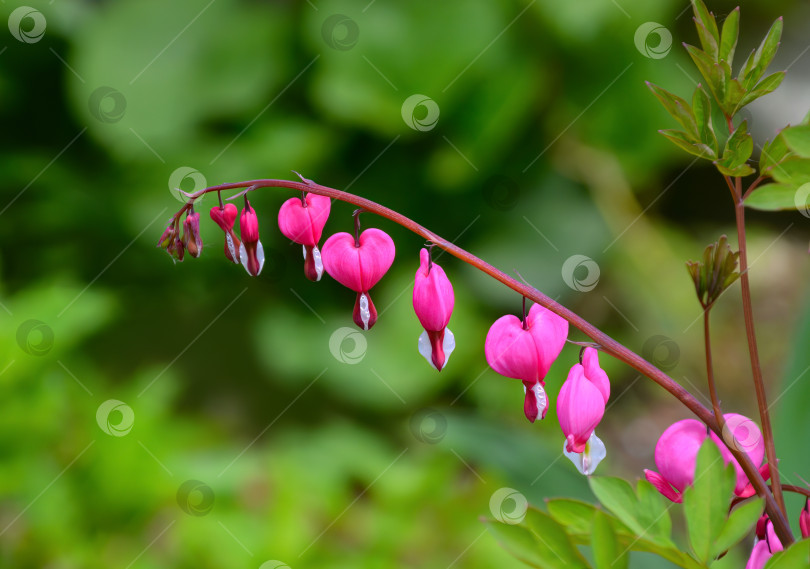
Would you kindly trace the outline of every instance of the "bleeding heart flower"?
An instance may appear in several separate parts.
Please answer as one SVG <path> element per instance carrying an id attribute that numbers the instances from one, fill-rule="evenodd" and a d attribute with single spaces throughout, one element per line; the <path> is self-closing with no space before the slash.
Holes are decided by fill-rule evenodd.
<path id="1" fill-rule="evenodd" d="M 806 538 L 810 537 L 810 499 L 806 499 L 805 504 L 800 513 L 799 522 L 800 529 L 802 537 Z"/>
<path id="2" fill-rule="evenodd" d="M 757 523 L 757 539 L 745 568 L 746 569 L 762 569 L 773 554 L 784 549 L 774 530 L 773 525 L 766 514 Z"/>
<path id="3" fill-rule="evenodd" d="M 413 294 L 413 304 L 416 315 L 425 331 L 419 336 L 418 347 L 420 353 L 432 367 L 441 371 L 455 347 L 454 334 L 447 328 L 454 306 L 454 290 L 442 267 L 431 261 L 430 251 L 424 247 L 420 252 L 420 267 L 416 270 Z"/>
<path id="4" fill-rule="evenodd" d="M 195 258 L 199 257 L 202 251 L 203 245 L 199 232 L 199 221 L 200 217 L 199 213 L 195 212 L 192 207 L 187 214 L 183 223 L 184 227 L 184 234 L 183 238 L 185 246 L 191 256 Z"/>
<path id="5" fill-rule="evenodd" d="M 707 427 L 702 423 L 693 419 L 686 419 L 675 423 L 666 429 L 656 444 L 655 461 L 660 473 L 649 470 L 644 470 L 647 480 L 671 501 L 681 503 L 683 491 L 693 483 L 697 454 L 704 440 L 708 437 L 717 445 L 726 465 L 732 463 L 737 474 L 737 483 L 734 491 L 737 496 L 744 496 L 750 492 L 749 483 L 741 468 L 724 443 L 713 432 L 707 435 Z M 761 434 L 758 427 L 749 418 L 736 414 L 730 413 L 724 415 L 726 426 L 724 433 L 734 433 L 736 442 L 728 436 L 729 444 L 735 444 L 746 453 L 755 465 L 760 465 L 764 456 L 764 449 L 757 440 L 761 441 Z M 766 465 L 760 468 L 760 472 L 766 479 L 769 475 L 769 469 Z"/>
<path id="6" fill-rule="evenodd" d="M 539 305 L 534 304 L 524 322 L 512 315 L 507 315 L 500 318 L 490 327 L 485 344 L 485 353 L 487 361 L 494 371 L 504 376 L 522 380 L 525 388 L 524 412 L 531 423 L 545 416 L 548 404 L 546 395 L 543 389 L 545 377 L 554 361 L 562 350 L 568 333 L 568 321 Z"/>
<path id="7" fill-rule="evenodd" d="M 307 193 L 301 198 L 290 198 L 282 204 L 279 212 L 278 221 L 281 232 L 288 238 L 294 242 L 302 245 L 305 259 L 305 275 L 312 281 L 319 281 L 323 272 L 323 264 L 320 252 L 317 245 L 321 237 L 323 228 L 328 218 L 331 207 L 331 199 L 317 194 Z"/>
<path id="8" fill-rule="evenodd" d="M 238 209 L 232 202 L 224 205 L 214 206 L 210 211 L 210 216 L 213 221 L 216 222 L 225 233 L 225 254 L 228 259 L 235 263 L 240 263 L 240 239 L 234 234 L 233 227 L 238 216 Z"/>
<path id="9" fill-rule="evenodd" d="M 564 452 L 583 474 L 590 475 L 606 454 L 604 444 L 594 435 L 594 430 L 603 417 L 610 392 L 609 377 L 599 366 L 597 350 L 588 346 L 584 351 L 582 364 L 575 364 L 571 369 L 566 380 L 562 385 L 557 402 L 557 410 L 560 426 L 566 438 Z"/>
<path id="10" fill-rule="evenodd" d="M 258 276 L 263 268 L 265 258 L 264 257 L 263 247 L 259 239 L 258 219 L 256 213 L 250 205 L 246 196 L 245 199 L 245 205 L 240 216 L 240 233 L 242 242 L 239 251 L 239 257 L 247 272 L 252 276 Z"/>
<path id="11" fill-rule="evenodd" d="M 362 330 L 369 330 L 377 321 L 377 312 L 368 292 L 384 275 L 392 264 L 395 256 L 395 246 L 393 240 L 384 232 L 373 227 L 362 232 L 357 240 L 351 234 L 343 232 L 331 235 L 324 244 L 322 252 L 324 267 L 327 273 L 340 283 L 356 292 L 357 296 L 353 312 L 353 320 Z"/>

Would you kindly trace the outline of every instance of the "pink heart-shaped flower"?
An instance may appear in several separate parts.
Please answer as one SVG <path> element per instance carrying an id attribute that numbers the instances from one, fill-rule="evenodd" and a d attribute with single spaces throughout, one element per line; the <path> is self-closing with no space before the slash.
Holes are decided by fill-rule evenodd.
<path id="1" fill-rule="evenodd" d="M 289 199 L 282 204 L 278 217 L 279 228 L 285 236 L 294 242 L 307 246 L 314 247 L 320 240 L 324 226 L 328 218 L 331 207 L 331 198 L 307 192 L 305 199 L 308 207 L 304 207 L 300 198 L 296 197 Z"/>
<path id="2" fill-rule="evenodd" d="M 354 237 L 348 233 L 342 232 L 330 236 L 324 244 L 322 250 L 324 268 L 330 276 L 345 286 L 359 293 L 368 292 L 382 277 L 392 265 L 395 255 L 395 245 L 390 236 L 381 230 L 374 228 L 370 228 L 361 233 L 359 239 L 359 246 L 356 246 Z"/>

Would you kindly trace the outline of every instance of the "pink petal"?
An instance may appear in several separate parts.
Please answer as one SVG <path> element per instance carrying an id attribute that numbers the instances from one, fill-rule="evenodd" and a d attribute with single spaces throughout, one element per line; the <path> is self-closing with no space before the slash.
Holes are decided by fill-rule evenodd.
<path id="1" fill-rule="evenodd" d="M 646 479 L 663 495 L 671 501 L 677 503 L 682 503 L 682 494 L 672 488 L 668 482 L 657 472 L 646 469 L 644 471 Z"/>
<path id="2" fill-rule="evenodd" d="M 768 548 L 766 541 L 758 541 L 754 546 L 754 547 L 747 563 L 744 569 L 762 569 L 772 554 Z"/>
<path id="3" fill-rule="evenodd" d="M 430 332 L 437 332 L 447 327 L 454 307 L 454 293 L 453 288 L 442 267 L 435 263 L 430 264 L 430 255 L 427 249 L 422 248 L 420 252 L 420 266 L 416 273 L 413 294 L 413 304 L 415 312 L 423 328 Z"/>
<path id="4" fill-rule="evenodd" d="M 538 365 L 537 380 L 543 381 L 551 366 L 561 352 L 568 334 L 568 322 L 564 319 L 538 304 L 533 304 L 527 316 L 527 321 L 530 333 L 534 339 Z"/>
<path id="5" fill-rule="evenodd" d="M 711 433 L 712 438 L 720 449 L 726 464 L 731 463 L 734 467 L 737 478 L 735 493 L 741 496 L 749 482 L 737 460 L 732 456 L 726 445 L 733 446 L 747 454 L 756 467 L 761 465 L 765 454 L 763 438 L 758 426 L 750 419 L 742 415 L 733 413 L 728 413 L 723 415 L 726 422 L 723 431 L 723 442 L 715 433 Z"/>
<path id="6" fill-rule="evenodd" d="M 697 420 L 693 419 L 686 419 L 675 423 L 666 429 L 656 444 L 655 453 L 655 462 L 661 474 L 666 481 L 681 492 L 694 481 L 694 477 L 697 454 L 701 445 L 707 436 L 705 425 Z"/>
<path id="7" fill-rule="evenodd" d="M 305 198 L 308 207 L 303 207 L 301 199 L 297 197 L 291 198 L 284 202 L 279 210 L 278 221 L 280 230 L 289 239 L 300 244 L 312 247 L 316 246 L 321 237 L 323 228 L 328 218 L 331 207 L 331 199 L 325 196 L 308 193 Z"/>
<path id="8" fill-rule="evenodd" d="M 523 328 L 521 321 L 513 315 L 507 315 L 500 318 L 490 327 L 485 343 L 485 355 L 488 363 L 494 371 L 504 376 L 522 380 L 533 384 L 539 381 L 538 374 L 537 351 L 531 334 Z"/>
<path id="9" fill-rule="evenodd" d="M 609 379 L 605 371 L 599 366 L 598 351 L 590 346 L 584 349 L 583 360 L 583 364 L 586 378 L 596 386 L 602 394 L 605 404 L 608 402 L 610 394 L 610 386 Z"/>
<path id="10" fill-rule="evenodd" d="M 585 445 L 604 414 L 605 404 L 602 394 L 596 386 L 585 378 L 583 365 L 575 364 L 571 369 L 567 379 L 561 388 L 557 401 L 557 409 L 558 419 L 562 430 L 568 441 L 566 451 L 578 453 L 583 452 Z"/>
<path id="11" fill-rule="evenodd" d="M 362 232 L 359 240 L 360 246 L 356 248 L 354 237 L 347 233 L 343 232 L 332 235 L 324 244 L 322 251 L 322 257 L 325 271 L 336 280 L 356 292 L 368 292 L 382 277 L 390 267 L 393 262 L 395 254 L 395 247 L 392 239 L 384 232 L 375 228 L 370 228 Z"/>

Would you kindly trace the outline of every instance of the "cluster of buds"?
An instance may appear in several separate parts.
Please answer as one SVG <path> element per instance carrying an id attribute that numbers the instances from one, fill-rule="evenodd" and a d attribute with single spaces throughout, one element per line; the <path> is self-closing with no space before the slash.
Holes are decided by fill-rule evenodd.
<path id="1" fill-rule="evenodd" d="M 185 219 L 183 221 L 183 229 L 181 233 L 179 226 L 179 222 L 180 216 L 176 216 L 171 219 L 166 229 L 159 239 L 158 247 L 165 248 L 174 261 L 182 262 L 186 251 L 193 257 L 198 258 L 202 252 L 203 244 L 199 232 L 199 213 L 196 213 L 192 205 L 187 210 Z"/>

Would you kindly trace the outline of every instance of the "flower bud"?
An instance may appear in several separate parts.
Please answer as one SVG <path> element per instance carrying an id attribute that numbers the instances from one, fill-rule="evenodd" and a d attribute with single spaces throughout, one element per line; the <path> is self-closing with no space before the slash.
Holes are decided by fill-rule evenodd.
<path id="1" fill-rule="evenodd" d="M 264 262 L 264 254 L 262 245 L 259 239 L 258 219 L 256 214 L 246 197 L 245 200 L 245 205 L 240 216 L 240 227 L 241 243 L 239 251 L 239 257 L 247 272 L 252 276 L 258 276 L 263 268 Z"/>
<path id="2" fill-rule="evenodd" d="M 437 264 L 432 262 L 428 249 L 423 248 L 420 252 L 420 266 L 415 275 L 413 298 L 413 306 L 418 319 L 425 330 L 420 336 L 418 342 L 419 351 L 432 367 L 440 372 L 455 347 L 454 334 L 447 328 L 454 306 L 454 293 L 453 288 L 443 269 Z"/>

